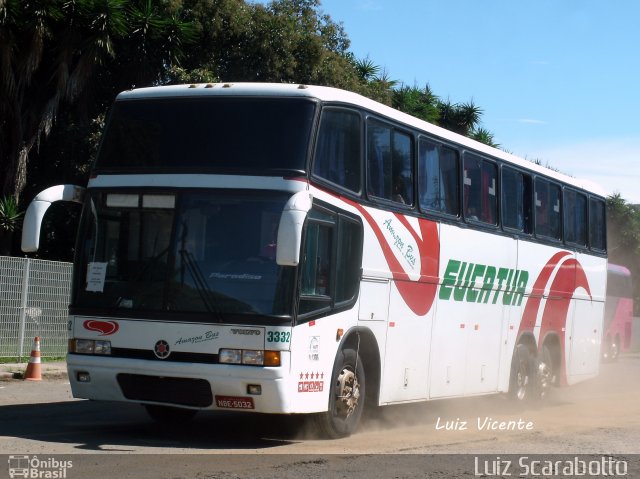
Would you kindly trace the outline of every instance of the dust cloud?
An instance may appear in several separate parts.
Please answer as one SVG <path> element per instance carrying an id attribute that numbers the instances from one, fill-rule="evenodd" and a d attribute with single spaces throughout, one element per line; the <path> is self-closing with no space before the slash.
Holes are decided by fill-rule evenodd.
<path id="1" fill-rule="evenodd" d="M 571 386 L 553 389 L 549 397 L 543 401 L 531 404 L 522 404 L 512 400 L 505 395 L 495 395 L 470 398 L 448 399 L 378 408 L 376 413 L 366 418 L 359 433 L 381 438 L 384 444 L 393 444 L 394 452 L 417 453 L 507 453 L 517 454 L 588 453 L 640 453 L 640 365 L 640 354 L 626 354 L 615 362 L 603 363 L 598 377 Z M 419 437 L 417 444 L 411 437 Z M 385 450 L 383 445 L 377 451 Z"/>

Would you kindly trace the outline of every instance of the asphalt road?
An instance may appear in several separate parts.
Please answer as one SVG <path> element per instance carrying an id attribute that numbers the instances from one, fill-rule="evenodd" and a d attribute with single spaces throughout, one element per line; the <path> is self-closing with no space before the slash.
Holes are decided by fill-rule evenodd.
<path id="1" fill-rule="evenodd" d="M 557 389 L 544 407 L 521 408 L 501 396 L 431 402 L 382 408 L 376 416 L 367 420 L 357 434 L 341 440 L 321 440 L 309 425 L 297 418 L 239 413 L 200 412 L 193 422 L 176 426 L 158 425 L 148 418 L 143 408 L 135 404 L 107 403 L 73 399 L 65 379 L 46 379 L 42 382 L 0 381 L 0 454 L 36 456 L 40 459 L 69 456 L 74 462 L 66 477 L 102 477 L 171 478 L 296 477 L 463 477 L 476 475 L 474 460 L 478 454 L 488 455 L 490 465 L 496 466 L 495 457 L 520 457 L 524 455 L 577 454 L 611 455 L 628 463 L 627 477 L 640 477 L 640 466 L 634 454 L 640 453 L 640 355 L 623 356 L 617 363 L 603 365 L 599 378 L 567 388 Z M 515 430 L 500 430 L 501 423 L 515 426 Z M 8 471 L 0 464 L 0 477 Z"/>

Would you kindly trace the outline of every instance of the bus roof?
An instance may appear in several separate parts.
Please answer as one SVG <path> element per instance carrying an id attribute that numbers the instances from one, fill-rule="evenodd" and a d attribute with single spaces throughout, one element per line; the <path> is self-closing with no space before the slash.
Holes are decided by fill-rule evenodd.
<path id="1" fill-rule="evenodd" d="M 124 100 L 179 97 L 235 96 L 288 97 L 303 97 L 316 99 L 326 102 L 333 102 L 359 106 L 407 125 L 476 151 L 543 175 L 603 197 L 608 194 L 596 183 L 588 180 L 578 179 L 536 164 L 496 148 L 484 144 L 424 121 L 355 93 L 335 88 L 296 84 L 256 83 L 210 83 L 208 84 L 190 84 L 143 88 L 126 91 L 119 94 L 116 101 Z"/>

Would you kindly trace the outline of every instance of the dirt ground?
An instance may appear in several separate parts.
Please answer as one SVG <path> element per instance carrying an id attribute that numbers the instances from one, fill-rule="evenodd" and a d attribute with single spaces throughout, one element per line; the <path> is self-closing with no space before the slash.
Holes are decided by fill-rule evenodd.
<path id="1" fill-rule="evenodd" d="M 499 472 L 499 462 L 527 456 L 543 458 L 558 454 L 577 455 L 593 454 L 596 459 L 610 456 L 627 462 L 627 477 L 640 477 L 640 467 L 637 456 L 640 451 L 640 355 L 622 356 L 618 362 L 604 365 L 598 378 L 568 388 L 556 389 L 546 405 L 523 408 L 500 396 L 437 401 L 381 408 L 375 416 L 367 419 L 357 433 L 347 439 L 320 440 L 306 423 L 291 417 L 208 412 L 200 413 L 192 423 L 173 427 L 161 426 L 149 420 L 141 406 L 72 400 L 67 381 L 59 379 L 33 383 L 11 380 L 0 382 L 0 453 L 31 455 L 71 455 L 77 467 L 67 477 L 105 477 L 118 470 L 118 477 L 188 478 L 286 477 L 474 477 L 477 457 L 487 457 L 493 472 Z"/>

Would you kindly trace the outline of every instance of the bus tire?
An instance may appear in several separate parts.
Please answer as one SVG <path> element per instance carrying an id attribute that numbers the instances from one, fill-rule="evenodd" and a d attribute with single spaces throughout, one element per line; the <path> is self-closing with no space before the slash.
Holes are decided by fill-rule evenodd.
<path id="1" fill-rule="evenodd" d="M 620 351 L 620 337 L 616 335 L 615 339 L 611 342 L 610 347 L 610 357 L 611 361 L 617 361 L 619 357 Z"/>
<path id="2" fill-rule="evenodd" d="M 365 404 L 365 375 L 361 357 L 352 349 L 344 349 L 339 352 L 335 360 L 330 386 L 328 404 L 328 411 L 318 414 L 315 418 L 318 429 L 323 436 L 334 439 L 351 435 L 358 427 Z"/>
<path id="3" fill-rule="evenodd" d="M 619 353 L 619 338 L 615 338 L 615 339 L 610 336 L 608 336 L 605 341 L 605 346 L 603 352 L 603 361 L 614 361 L 618 359 Z"/>
<path id="4" fill-rule="evenodd" d="M 166 406 L 156 405 L 145 405 L 145 408 L 149 416 L 158 423 L 167 424 L 178 424 L 191 421 L 198 411 L 196 410 Z"/>
<path id="5" fill-rule="evenodd" d="M 538 390 L 536 395 L 539 400 L 547 400 L 550 394 L 552 386 L 556 384 L 557 380 L 557 376 L 555 372 L 552 355 L 549 346 L 545 345 L 543 348 L 541 356 L 541 360 L 537 362 L 537 384 Z"/>
<path id="6" fill-rule="evenodd" d="M 528 348 L 525 344 L 518 344 L 514 350 L 513 360 L 512 358 L 509 390 L 509 394 L 511 398 L 519 402 L 530 401 L 535 396 L 535 392 L 537 379 L 537 362 Z"/>

